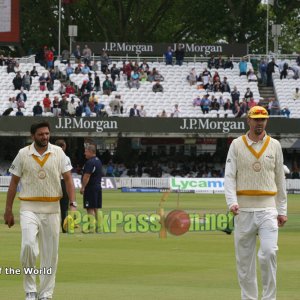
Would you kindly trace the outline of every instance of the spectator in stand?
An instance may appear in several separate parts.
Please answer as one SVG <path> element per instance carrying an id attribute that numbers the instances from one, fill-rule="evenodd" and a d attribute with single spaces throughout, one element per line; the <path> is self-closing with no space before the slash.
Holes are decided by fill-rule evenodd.
<path id="1" fill-rule="evenodd" d="M 245 99 L 243 99 L 242 103 L 240 105 L 240 111 L 241 117 L 243 117 L 247 115 L 248 108 L 247 103 Z"/>
<path id="2" fill-rule="evenodd" d="M 205 67 L 201 75 L 202 80 L 204 88 L 207 89 L 207 87 L 209 83 L 209 81 L 212 77 L 210 71 L 206 70 L 208 69 L 206 68 Z"/>
<path id="3" fill-rule="evenodd" d="M 177 117 L 175 118 L 180 117 L 180 112 L 178 104 L 175 104 L 174 106 L 174 110 L 171 114 L 170 116 L 173 117 Z"/>
<path id="4" fill-rule="evenodd" d="M 50 69 L 53 67 L 54 59 L 54 54 L 52 50 L 51 49 L 47 49 L 45 53 L 45 57 L 47 65 L 47 68 Z"/>
<path id="5" fill-rule="evenodd" d="M 272 60 L 268 63 L 266 72 L 267 74 L 267 86 L 273 86 L 273 83 L 272 74 L 275 73 L 275 66 L 277 67 L 279 66 L 275 63 L 275 59 L 273 57 Z"/>
<path id="6" fill-rule="evenodd" d="M 282 81 L 282 78 L 286 78 L 288 74 L 288 70 L 289 68 L 288 63 L 285 62 L 283 65 L 282 69 L 280 73 L 280 78 Z"/>
<path id="7" fill-rule="evenodd" d="M 253 99 L 253 93 L 250 89 L 250 87 L 247 87 L 246 94 L 245 92 L 244 98 L 246 101 L 247 103 L 252 97 Z"/>
<path id="8" fill-rule="evenodd" d="M 231 102 L 230 103 L 230 99 L 227 99 L 224 105 L 224 109 L 225 111 L 228 110 L 232 110 L 233 106 Z"/>
<path id="9" fill-rule="evenodd" d="M 215 71 L 213 78 L 213 82 L 215 83 L 216 81 L 220 81 L 220 76 L 218 72 L 219 71 Z"/>
<path id="10" fill-rule="evenodd" d="M 41 91 L 45 91 L 46 89 L 47 78 L 45 74 L 46 73 L 42 73 L 42 74 L 39 78 L 40 89 Z"/>
<path id="11" fill-rule="evenodd" d="M 147 72 L 149 70 L 149 66 L 145 58 L 139 68 L 141 69 L 145 72 Z"/>
<path id="12" fill-rule="evenodd" d="M 78 105 L 76 107 L 76 111 L 75 116 L 77 117 L 81 117 L 83 112 L 83 107 L 80 101 L 78 101 Z"/>
<path id="13" fill-rule="evenodd" d="M 232 103 L 235 104 L 235 102 L 239 103 L 240 97 L 240 92 L 238 91 L 236 86 L 234 86 L 232 93 L 231 91 Z"/>
<path id="14" fill-rule="evenodd" d="M 159 81 L 155 81 L 157 82 L 153 85 L 152 90 L 154 93 L 161 92 L 163 92 L 163 87 L 160 83 Z"/>
<path id="15" fill-rule="evenodd" d="M 210 107 L 211 110 L 216 110 L 217 112 L 220 108 L 220 105 L 217 100 L 217 98 L 213 97 L 213 98 L 211 102 Z"/>
<path id="16" fill-rule="evenodd" d="M 46 113 L 47 112 L 51 112 L 51 101 L 48 93 L 47 93 L 44 98 L 43 101 L 44 112 Z"/>
<path id="17" fill-rule="evenodd" d="M 68 80 L 70 76 L 70 75 L 74 73 L 74 69 L 71 64 L 72 63 L 68 63 L 67 67 L 66 68 L 66 74 Z"/>
<path id="18" fill-rule="evenodd" d="M 42 116 L 43 110 L 41 106 L 39 100 L 33 108 L 33 115 L 36 116 Z"/>
<path id="19" fill-rule="evenodd" d="M 173 51 L 170 46 L 169 46 L 167 50 L 164 55 L 165 57 L 165 59 L 166 65 L 173 65 Z"/>
<path id="20" fill-rule="evenodd" d="M 59 102 L 59 106 L 61 111 L 60 113 L 62 117 L 67 116 L 68 114 L 68 101 L 65 94 L 64 96 L 63 94 L 61 101 Z"/>
<path id="21" fill-rule="evenodd" d="M 211 102 L 209 98 L 209 94 L 205 94 L 207 95 L 204 95 L 201 101 L 201 102 L 200 106 L 203 113 L 203 114 L 208 113 L 209 113 L 210 105 L 211 107 Z"/>
<path id="22" fill-rule="evenodd" d="M 216 69 L 223 68 L 224 68 L 224 58 L 223 60 L 221 53 L 218 58 L 216 60 L 215 65 Z"/>
<path id="23" fill-rule="evenodd" d="M 96 92 L 101 91 L 101 86 L 100 79 L 99 74 L 98 76 L 95 72 L 95 81 L 94 86 L 93 88 Z"/>
<path id="24" fill-rule="evenodd" d="M 300 94 L 298 86 L 295 90 L 295 92 L 293 94 L 293 99 L 294 101 L 299 100 L 300 100 Z"/>
<path id="25" fill-rule="evenodd" d="M 90 69 L 88 65 L 86 63 L 81 69 L 81 74 L 89 74 L 91 70 Z"/>
<path id="26" fill-rule="evenodd" d="M 24 116 L 23 112 L 22 112 L 21 108 L 18 108 L 18 111 L 16 112 L 16 116 Z"/>
<path id="27" fill-rule="evenodd" d="M 84 63 L 88 65 L 90 63 L 92 55 L 92 51 L 91 50 L 88 46 L 89 45 L 85 45 L 85 46 L 82 53 L 83 55 L 83 59 Z"/>
<path id="28" fill-rule="evenodd" d="M 8 116 L 15 110 L 12 108 L 8 108 L 3 112 L 2 116 Z"/>
<path id="29" fill-rule="evenodd" d="M 70 54 L 69 50 L 65 49 L 64 49 L 61 54 L 61 63 L 66 64 L 70 61 Z"/>
<path id="30" fill-rule="evenodd" d="M 30 73 L 31 78 L 32 77 L 36 77 L 39 76 L 37 70 L 36 71 L 36 66 L 33 66 L 33 68 Z"/>
<path id="31" fill-rule="evenodd" d="M 221 84 L 221 90 L 223 94 L 225 92 L 230 93 L 231 91 L 230 86 L 227 80 L 227 77 L 224 77 L 223 82 Z"/>
<path id="32" fill-rule="evenodd" d="M 32 79 L 29 73 L 29 71 L 26 71 L 26 72 L 23 77 L 22 80 L 22 84 L 25 90 L 26 89 L 28 91 L 29 91 L 32 83 Z"/>
<path id="33" fill-rule="evenodd" d="M 7 66 L 7 73 L 15 73 L 14 64 L 13 63 L 9 63 Z"/>
<path id="34" fill-rule="evenodd" d="M 46 83 L 48 91 L 52 91 L 54 87 L 54 81 L 49 72 L 47 72 L 46 75 Z"/>
<path id="35" fill-rule="evenodd" d="M 130 108 L 129 115 L 129 117 L 140 117 L 139 110 L 138 111 L 137 106 L 135 103 L 133 107 L 134 108 Z"/>
<path id="36" fill-rule="evenodd" d="M 140 72 L 140 78 L 139 78 L 141 83 L 142 83 L 146 82 L 148 77 L 146 73 L 146 71 L 145 73 L 142 69 Z"/>
<path id="37" fill-rule="evenodd" d="M 71 101 L 69 102 L 68 103 L 68 108 L 67 108 L 69 116 L 74 117 L 76 113 L 76 105 L 74 97 L 71 97 Z"/>
<path id="38" fill-rule="evenodd" d="M 181 65 L 183 64 L 185 53 L 184 49 L 182 45 L 178 45 L 175 51 L 176 65 L 182 66 Z"/>
<path id="39" fill-rule="evenodd" d="M 133 66 L 131 61 L 130 61 L 126 64 L 125 62 L 123 65 L 123 74 L 126 74 L 127 78 L 128 82 L 129 81 L 131 77 L 131 73 L 133 70 Z"/>
<path id="40" fill-rule="evenodd" d="M 248 103 L 248 108 L 251 109 L 252 107 L 257 105 L 257 104 L 254 99 L 255 98 L 250 98 L 249 102 Z"/>
<path id="41" fill-rule="evenodd" d="M 219 77 L 218 77 L 214 83 L 213 87 L 213 91 L 216 92 L 221 92 L 221 83 Z"/>
<path id="42" fill-rule="evenodd" d="M 245 75 L 246 75 L 247 69 L 247 62 L 246 62 L 244 57 L 243 56 L 240 62 L 239 61 L 239 66 L 240 76 Z"/>
<path id="43" fill-rule="evenodd" d="M 21 99 L 20 99 L 16 102 L 17 104 L 17 108 L 25 108 L 25 102 Z"/>
<path id="44" fill-rule="evenodd" d="M 144 105 L 141 105 L 141 107 L 139 111 L 140 117 L 146 117 L 147 113 L 145 109 L 144 110 Z"/>
<path id="45" fill-rule="evenodd" d="M 12 82 L 13 82 L 14 88 L 16 90 L 20 90 L 22 86 L 22 78 L 20 72 L 18 72 L 14 78 Z"/>
<path id="46" fill-rule="evenodd" d="M 289 111 L 288 107 L 284 107 L 281 111 L 281 115 L 285 116 L 286 118 L 290 118 L 290 109 Z"/>
<path id="47" fill-rule="evenodd" d="M 252 69 L 251 69 L 247 72 L 247 76 L 248 82 L 257 82 L 257 77 Z"/>
<path id="48" fill-rule="evenodd" d="M 16 99 L 17 101 L 21 101 L 20 100 L 24 102 L 28 101 L 27 100 L 27 96 L 25 92 L 24 91 L 23 86 L 20 91 L 21 92 L 17 94 Z"/>
<path id="49" fill-rule="evenodd" d="M 215 68 L 215 65 L 216 61 L 214 56 L 213 53 L 207 63 L 209 69 L 214 68 Z"/>
<path id="50" fill-rule="evenodd" d="M 168 117 L 166 111 L 164 110 L 160 113 L 162 114 L 157 115 L 157 117 L 167 118 Z"/>
<path id="51" fill-rule="evenodd" d="M 110 70 L 111 77 L 113 82 L 115 82 L 115 81 L 118 76 L 118 80 L 120 80 L 120 69 L 118 68 L 117 67 L 115 63 L 114 63 Z"/>
<path id="52" fill-rule="evenodd" d="M 194 107 L 197 106 L 201 106 L 201 99 L 199 94 L 193 101 L 193 105 Z"/>
<path id="53" fill-rule="evenodd" d="M 102 55 L 100 57 L 101 68 L 101 72 L 104 74 L 107 74 L 107 72 L 109 64 L 109 58 L 107 53 L 105 53 L 107 52 L 103 50 Z"/>
<path id="54" fill-rule="evenodd" d="M 110 80 L 108 76 L 106 76 L 106 78 L 104 82 L 103 83 L 102 87 L 103 93 L 104 95 L 108 95 L 108 97 L 111 93 L 113 89 L 113 84 L 111 80 Z"/>
<path id="55" fill-rule="evenodd" d="M 280 115 L 280 106 L 278 100 L 274 98 L 271 98 L 271 102 L 270 100 L 269 105 L 270 115 Z"/>
<path id="56" fill-rule="evenodd" d="M 69 95 L 74 94 L 75 94 L 75 90 L 73 86 L 71 85 L 69 81 L 68 81 L 66 85 L 65 92 L 65 93 Z"/>
<path id="57" fill-rule="evenodd" d="M 224 69 L 233 69 L 234 67 L 233 62 L 232 62 L 230 57 L 228 57 L 224 65 Z"/>
<path id="58" fill-rule="evenodd" d="M 140 78 L 139 74 L 137 70 L 134 70 L 134 71 L 131 75 L 130 81 L 127 82 L 127 84 L 130 89 L 133 88 L 139 89 L 140 85 L 139 78 L 140 80 Z"/>
<path id="59" fill-rule="evenodd" d="M 73 54 L 75 58 L 75 63 L 80 64 L 81 62 L 81 52 L 80 45 L 77 45 L 75 50 L 74 50 Z"/>
<path id="60" fill-rule="evenodd" d="M 83 113 L 85 113 L 85 117 L 90 117 L 92 112 L 91 111 L 91 110 L 88 104 L 86 103 L 84 104 L 83 105 Z"/>
<path id="61" fill-rule="evenodd" d="M 52 112 L 54 116 L 59 117 L 60 115 L 60 105 L 59 100 L 57 96 L 54 96 L 54 99 L 52 103 Z"/>
<path id="62" fill-rule="evenodd" d="M 195 68 L 192 68 L 189 73 L 188 78 L 188 82 L 189 80 L 190 86 L 191 86 L 195 84 L 197 80 L 197 76 Z"/>
<path id="63" fill-rule="evenodd" d="M 13 109 L 17 108 L 17 102 L 15 97 L 10 97 L 8 101 L 9 101 L 8 106 L 8 108 L 12 108 Z"/>
<path id="64" fill-rule="evenodd" d="M 17 73 L 19 72 L 20 74 L 21 72 L 20 66 L 18 62 L 16 62 L 14 66 L 14 72 Z"/>
<path id="65" fill-rule="evenodd" d="M 262 84 L 266 84 L 267 82 L 267 72 L 266 74 L 267 68 L 267 64 L 265 60 L 265 59 L 262 58 L 259 65 L 259 70 L 261 81 Z"/>

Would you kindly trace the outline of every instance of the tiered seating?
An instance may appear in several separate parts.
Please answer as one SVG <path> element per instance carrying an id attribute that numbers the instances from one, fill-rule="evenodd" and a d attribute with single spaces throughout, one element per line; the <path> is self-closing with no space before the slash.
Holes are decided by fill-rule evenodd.
<path id="1" fill-rule="evenodd" d="M 9 97 L 16 97 L 20 90 L 15 90 L 12 82 L 16 74 L 14 73 L 7 73 L 7 66 L 0 66 L 0 116 L 9 106 Z M 39 89 L 39 77 L 32 77 L 32 83 L 30 91 L 25 91 L 27 96 L 27 100 L 25 104 L 25 109 L 22 109 L 22 111 L 25 116 L 29 116 L 33 115 L 31 110 L 37 101 L 42 101 L 46 93 L 50 94 L 52 100 L 55 95 L 58 95 L 58 91 L 60 87 L 60 81 L 55 79 L 54 86 L 54 90 L 50 92 L 46 91 L 42 93 Z M 26 71 L 30 72 L 33 68 L 35 65 L 39 76 L 46 72 L 48 71 L 38 63 L 33 64 L 29 63 L 20 63 L 19 66 L 21 73 L 22 78 Z M 17 110 L 15 107 L 14 111 L 10 115 L 14 116 Z"/>
<path id="2" fill-rule="evenodd" d="M 122 116 L 128 116 L 129 110 L 134 104 L 141 105 L 143 104 L 147 112 L 147 116 L 154 117 L 166 110 L 168 117 L 173 112 L 175 104 L 179 104 L 180 117 L 202 117 L 204 116 L 200 108 L 192 105 L 193 101 L 198 95 L 202 96 L 205 92 L 196 90 L 196 85 L 190 86 L 186 79 L 191 68 L 195 67 L 197 74 L 199 74 L 207 67 L 207 63 L 202 63 L 198 62 L 194 63 L 184 63 L 183 66 L 166 66 L 165 63 L 153 62 L 148 62 L 150 69 L 156 67 L 164 78 L 162 84 L 164 88 L 164 93 L 152 93 L 152 87 L 153 83 L 147 82 L 143 82 L 138 90 L 128 88 L 122 74 L 120 81 L 116 81 L 117 88 L 117 92 L 113 92 L 110 96 L 102 95 L 102 92 L 98 92 L 99 97 L 101 102 L 107 107 L 116 94 L 120 94 L 123 101 L 125 110 Z M 218 69 L 221 80 L 226 76 L 232 90 L 235 84 L 240 92 L 242 98 L 248 86 L 252 90 L 255 99 L 258 103 L 260 99 L 257 83 L 253 82 L 248 83 L 246 76 L 239 76 L 238 64 L 234 62 L 234 69 Z M 42 101 L 46 93 L 49 93 L 52 101 L 55 95 L 59 95 L 58 92 L 60 83 L 57 79 L 54 84 L 54 91 L 49 92 L 47 91 L 43 92 L 39 91 L 39 86 L 38 77 L 34 77 L 30 92 L 26 91 L 28 99 L 23 110 L 24 115 L 32 115 L 32 108 L 37 101 Z M 1 90 L 0 115 L 8 108 L 8 101 L 9 97 L 15 97 L 20 91 L 14 91 L 12 81 L 15 75 L 14 73 L 7 74 L 6 67 L 0 67 L 0 92 Z M 20 68 L 22 76 L 27 70 L 31 71 L 34 65 L 35 65 L 40 76 L 46 70 L 38 64 L 28 64 L 21 63 Z M 76 87 L 80 88 L 83 82 L 89 76 L 81 74 L 76 75 L 72 74 L 69 79 Z M 65 72 L 66 66 L 57 61 L 55 64 L 63 74 Z M 227 112 L 220 110 L 218 116 L 222 117 L 226 113 L 229 117 L 233 116 L 231 111 Z M 97 70 L 101 83 L 105 80 L 105 75 Z M 204 117 L 216 117 L 217 111 L 212 111 Z M 230 93 L 223 93 L 223 99 L 231 98 Z M 116 63 L 117 67 L 121 68 L 123 63 L 121 62 L 111 62 Z M 209 93 L 219 97 L 221 93 Z M 212 77 L 216 70 L 211 68 Z M 253 67 L 248 62 L 248 69 Z M 50 112 L 45 115 L 52 115 Z M 77 65 L 73 64 L 74 68 Z M 11 115 L 15 114 L 16 110 Z M 92 74 L 96 73 L 91 71 Z"/>
<path id="3" fill-rule="evenodd" d="M 294 73 L 291 69 L 290 71 L 289 69 L 287 78 L 285 79 L 280 80 L 280 77 L 278 69 L 276 67 L 276 71 L 273 75 L 273 80 L 275 93 L 278 100 L 280 104 L 281 109 L 285 108 L 283 107 L 288 107 L 291 113 L 290 116 L 292 118 L 299 118 L 300 114 L 300 103 L 296 101 L 293 100 L 293 94 L 295 90 L 296 87 L 300 88 L 300 79 L 295 80 L 294 78 L 293 80 Z M 285 60 L 291 67 L 296 66 L 296 61 L 294 60 Z M 277 64 L 281 63 L 280 61 L 276 61 Z"/>
<path id="4" fill-rule="evenodd" d="M 205 93 L 204 91 L 198 91 L 195 86 L 190 86 L 186 79 L 191 68 L 195 67 L 197 74 L 199 74 L 207 67 L 207 63 L 186 63 L 182 66 L 166 66 L 165 63 L 153 62 L 148 62 L 150 69 L 155 67 L 164 77 L 162 84 L 164 88 L 164 93 L 152 93 L 152 87 L 153 83 L 147 82 L 142 83 L 139 89 L 130 89 L 126 86 L 126 82 L 122 76 L 120 81 L 116 81 L 117 88 L 117 92 L 113 92 L 111 96 L 101 96 L 101 92 L 99 93 L 102 103 L 106 105 L 114 98 L 115 94 L 120 94 L 124 102 L 125 112 L 123 115 L 128 116 L 129 109 L 135 104 L 139 105 L 143 104 L 148 116 L 154 117 L 161 113 L 164 108 L 169 116 L 174 109 L 174 104 L 179 104 L 180 117 L 203 117 L 204 115 L 199 107 L 193 107 L 192 103 L 194 98 Z M 246 87 L 250 87 L 254 95 L 255 100 L 258 102 L 260 98 L 258 87 L 256 82 L 248 82 L 246 76 L 239 76 L 238 64 L 234 62 L 234 70 L 226 69 L 210 70 L 213 77 L 215 71 L 218 71 L 222 82 L 224 76 L 227 76 L 231 89 L 236 85 L 241 94 L 241 99 L 246 91 Z M 77 74 L 79 75 L 72 74 L 70 77 L 71 82 L 80 88 L 84 80 L 88 78 L 88 75 Z M 101 83 L 105 80 L 105 75 L 98 71 L 96 73 L 99 75 Z M 205 117 L 215 117 L 217 113 L 213 111 L 205 115 Z M 63 64 L 58 64 L 59 69 L 64 73 L 66 66 Z M 230 93 L 223 93 L 223 99 L 231 98 Z M 116 63 L 117 67 L 121 69 L 123 62 L 112 62 Z M 225 114 L 224 110 L 219 112 L 220 117 Z M 217 97 L 222 93 L 210 93 Z M 253 67 L 248 62 L 248 69 Z M 230 110 L 229 116 L 233 116 Z M 72 65 L 75 69 L 76 64 Z M 94 74 L 93 70 L 91 73 Z"/>

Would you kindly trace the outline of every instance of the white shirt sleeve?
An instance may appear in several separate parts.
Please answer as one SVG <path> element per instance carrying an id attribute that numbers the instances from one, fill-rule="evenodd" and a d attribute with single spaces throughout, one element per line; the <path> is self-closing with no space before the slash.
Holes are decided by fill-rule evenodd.
<path id="1" fill-rule="evenodd" d="M 72 168 L 71 162 L 69 157 L 63 153 L 62 158 L 62 174 L 63 174 L 73 169 Z"/>
<path id="2" fill-rule="evenodd" d="M 281 147 L 278 141 L 278 148 L 276 152 L 275 171 L 275 180 L 277 188 L 277 193 L 275 198 L 276 200 L 276 204 L 277 210 L 279 215 L 283 215 L 286 216 L 287 214 L 287 202 L 286 183 L 284 171 L 283 156 L 283 155 Z"/>
<path id="3" fill-rule="evenodd" d="M 238 204 L 237 200 L 236 189 L 236 176 L 237 172 L 236 157 L 236 152 L 235 145 L 234 141 L 233 141 L 230 146 L 227 157 L 226 161 L 225 170 L 224 186 L 226 201 L 229 209 L 234 205 Z"/>
<path id="4" fill-rule="evenodd" d="M 9 169 L 9 172 L 14 175 L 20 177 L 22 176 L 22 165 L 20 152 L 19 152 L 12 163 Z"/>

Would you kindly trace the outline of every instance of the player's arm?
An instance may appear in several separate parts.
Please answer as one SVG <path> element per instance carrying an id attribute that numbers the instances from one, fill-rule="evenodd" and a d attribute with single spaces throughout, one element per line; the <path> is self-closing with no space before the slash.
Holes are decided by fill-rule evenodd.
<path id="1" fill-rule="evenodd" d="M 236 156 L 235 144 L 234 141 L 233 141 L 229 149 L 226 161 L 225 171 L 224 186 L 226 200 L 228 208 L 234 215 L 238 214 L 239 204 L 238 206 L 236 191 L 236 175 L 237 171 Z"/>
<path id="2" fill-rule="evenodd" d="M 278 213 L 278 226 L 284 226 L 284 225 L 287 221 L 287 201 L 286 184 L 283 165 L 283 156 L 281 147 L 279 143 L 278 144 L 278 148 L 276 153 L 275 168 L 275 180 L 277 188 L 276 201 L 276 206 Z"/>
<path id="3" fill-rule="evenodd" d="M 4 216 L 5 225 L 6 223 L 10 229 L 14 224 L 14 219 L 13 210 L 12 212 L 14 200 L 16 193 L 18 184 L 21 178 L 15 175 L 12 175 L 10 183 L 7 194 L 6 205 Z"/>
<path id="4" fill-rule="evenodd" d="M 89 181 L 91 174 L 89 173 L 85 173 L 82 178 L 82 186 L 80 190 L 80 193 L 83 194 L 86 187 Z"/>

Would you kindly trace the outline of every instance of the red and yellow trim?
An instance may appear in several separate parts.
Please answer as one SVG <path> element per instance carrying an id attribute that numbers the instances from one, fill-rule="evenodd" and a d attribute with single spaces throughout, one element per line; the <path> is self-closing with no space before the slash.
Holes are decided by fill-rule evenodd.
<path id="1" fill-rule="evenodd" d="M 250 196 L 273 196 L 277 194 L 277 192 L 272 191 L 256 190 L 239 190 L 241 191 L 237 191 L 237 195 Z"/>
<path id="2" fill-rule="evenodd" d="M 41 166 L 39 167 L 43 167 L 44 165 L 47 161 L 51 153 L 47 153 L 47 155 L 46 153 L 44 157 L 41 161 L 36 155 L 32 154 L 33 159 Z"/>
<path id="3" fill-rule="evenodd" d="M 60 200 L 61 198 L 61 196 L 57 196 L 59 197 L 19 197 L 20 200 L 25 201 L 32 201 L 49 202 L 56 202 Z"/>

